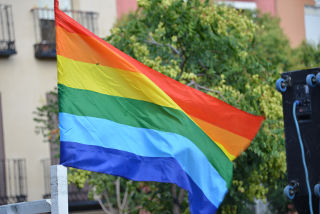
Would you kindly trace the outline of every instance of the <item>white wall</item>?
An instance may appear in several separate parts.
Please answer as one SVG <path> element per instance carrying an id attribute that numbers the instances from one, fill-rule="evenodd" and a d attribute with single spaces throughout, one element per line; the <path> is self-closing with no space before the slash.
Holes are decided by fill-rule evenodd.
<path id="1" fill-rule="evenodd" d="M 36 5 L 36 1 L 0 0 L 0 3 L 7 3 L 12 5 L 17 54 L 13 55 L 6 59 L 0 59 L 0 89 L 2 96 L 3 121 L 4 131 L 5 153 L 7 159 L 16 158 L 25 158 L 27 162 L 28 198 L 30 200 L 40 199 L 43 193 L 44 185 L 41 164 L 40 160 L 49 156 L 49 149 L 48 144 L 43 143 L 42 137 L 35 134 L 35 125 L 32 112 L 40 105 L 45 103 L 45 93 L 54 88 L 56 81 L 56 65 L 55 61 L 41 61 L 34 58 L 33 44 L 35 43 L 35 39 L 32 12 L 31 14 L 30 9 Z"/>
<path id="2" fill-rule="evenodd" d="M 42 136 L 35 134 L 35 128 L 36 124 L 32 121 L 34 116 L 32 112 L 38 107 L 46 103 L 46 93 L 54 88 L 57 84 L 56 69 L 56 60 L 39 60 L 34 57 L 34 51 L 33 46 L 36 40 L 34 30 L 34 22 L 31 9 L 39 5 L 38 0 L 29 0 L 25 1 L 19 0 L 0 0 L 0 4 L 12 4 L 15 35 L 16 47 L 17 54 L 13 55 L 8 58 L 0 58 L 0 90 L 2 99 L 3 121 L 4 131 L 5 153 L 7 159 L 14 158 L 25 158 L 27 162 L 28 200 L 36 200 L 41 199 L 44 192 L 43 172 L 40 159 L 49 158 L 49 145 L 43 142 Z M 100 14 L 98 20 L 99 31 L 101 36 L 105 36 L 109 31 L 116 18 L 116 4 L 114 0 L 73 0 L 74 9 L 78 10 L 98 12 Z"/>
<path id="3" fill-rule="evenodd" d="M 117 15 L 116 10 L 116 0 L 73 0 L 73 9 L 78 10 L 90 11 L 97 12 L 99 13 L 98 20 L 98 30 L 97 35 L 101 37 L 104 37 L 109 34 L 109 31 L 112 27 L 116 20 Z"/>
<path id="4" fill-rule="evenodd" d="M 306 39 L 308 43 L 311 43 L 316 45 L 319 44 L 320 40 L 320 6 L 305 6 L 305 25 Z"/>

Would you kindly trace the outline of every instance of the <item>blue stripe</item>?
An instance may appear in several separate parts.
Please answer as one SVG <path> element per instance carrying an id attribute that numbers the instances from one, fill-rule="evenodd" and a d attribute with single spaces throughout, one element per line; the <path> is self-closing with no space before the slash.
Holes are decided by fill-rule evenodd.
<path id="1" fill-rule="evenodd" d="M 174 183 L 185 189 L 189 192 L 189 201 L 191 214 L 202 214 L 215 213 L 217 209 L 205 196 L 199 188 L 185 172 L 174 158 L 166 157 L 148 157 L 138 156 L 134 154 L 118 150 L 105 148 L 97 146 L 87 145 L 71 142 L 67 142 L 61 141 L 61 165 L 69 166 L 81 169 L 125 177 L 131 180 L 140 181 L 153 181 L 169 183 Z"/>
<path id="2" fill-rule="evenodd" d="M 227 190 L 227 185 L 225 181 L 216 170 L 209 162 L 204 154 L 188 139 L 178 134 L 153 130 L 152 129 L 138 128 L 113 122 L 105 119 L 96 118 L 92 117 L 78 116 L 66 113 L 59 113 L 60 133 L 60 140 L 65 141 L 81 143 L 87 145 L 97 146 L 124 151 L 145 157 L 171 157 L 175 159 L 186 173 L 190 176 L 193 181 L 202 191 L 207 198 L 217 207 L 222 201 Z"/>

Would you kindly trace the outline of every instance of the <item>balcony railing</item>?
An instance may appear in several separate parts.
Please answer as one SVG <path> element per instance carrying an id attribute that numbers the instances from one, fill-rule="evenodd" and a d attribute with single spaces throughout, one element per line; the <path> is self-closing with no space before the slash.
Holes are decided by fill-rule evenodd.
<path id="1" fill-rule="evenodd" d="M 54 13 L 54 9 L 40 8 L 35 8 L 31 10 L 33 14 L 34 20 L 34 27 L 35 31 L 36 43 L 34 46 L 35 52 L 35 57 L 41 59 L 56 59 L 56 43 L 55 32 Z M 90 12 L 70 10 L 63 11 L 70 16 L 93 33 L 97 34 L 98 30 L 97 23 L 98 13 L 94 12 Z"/>
<path id="2" fill-rule="evenodd" d="M 86 210 L 99 209 L 100 205 L 95 201 L 89 200 L 88 196 L 89 190 L 89 186 L 85 184 L 84 188 L 80 189 L 75 185 L 73 184 L 69 184 L 68 187 L 68 192 L 69 210 L 71 211 L 82 210 Z M 50 170 L 51 160 L 49 159 L 43 159 L 42 162 L 43 169 L 44 173 L 44 177 L 45 193 L 43 196 L 44 199 L 50 198 Z"/>
<path id="3" fill-rule="evenodd" d="M 11 55 L 16 53 L 15 47 L 14 28 L 12 13 L 12 7 L 9 5 L 0 4 L 0 57 L 8 57 Z"/>
<path id="4" fill-rule="evenodd" d="M 26 166 L 26 161 L 23 159 L 12 159 L 8 160 L 0 160 L 0 205 L 6 204 L 26 201 L 27 199 L 27 189 Z"/>

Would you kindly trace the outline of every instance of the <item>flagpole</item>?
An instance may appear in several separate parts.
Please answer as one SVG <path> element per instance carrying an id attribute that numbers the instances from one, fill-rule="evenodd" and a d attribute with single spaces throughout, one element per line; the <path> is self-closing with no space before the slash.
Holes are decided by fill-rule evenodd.
<path id="1" fill-rule="evenodd" d="M 54 165 L 50 167 L 51 181 L 51 200 L 52 204 L 51 211 L 52 214 L 67 214 L 68 212 L 68 187 L 67 172 L 67 168 L 61 165 Z"/>
<path id="2" fill-rule="evenodd" d="M 54 0 L 54 8 L 55 10 L 59 10 L 59 0 Z"/>

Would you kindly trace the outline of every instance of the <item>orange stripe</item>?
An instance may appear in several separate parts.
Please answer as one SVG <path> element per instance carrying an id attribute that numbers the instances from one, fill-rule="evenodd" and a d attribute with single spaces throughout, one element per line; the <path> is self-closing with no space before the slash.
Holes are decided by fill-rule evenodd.
<path id="1" fill-rule="evenodd" d="M 222 146 L 223 146 L 226 151 L 232 155 L 236 157 L 250 145 L 251 140 L 248 139 L 238 135 L 226 130 L 213 125 L 205 121 L 195 117 L 191 117 L 204 131 L 214 142 L 216 142 Z"/>
<path id="2" fill-rule="evenodd" d="M 57 54 L 74 60 L 84 62 L 106 66 L 120 69 L 130 71 L 137 71 L 137 69 L 130 63 L 125 60 L 120 56 L 100 41 L 93 37 L 87 36 L 80 34 L 71 33 L 59 26 L 56 26 L 57 42 Z"/>
<path id="3" fill-rule="evenodd" d="M 261 125 L 264 117 L 260 116 L 256 116 L 243 111 L 232 106 L 214 97 L 183 84 L 160 73 L 140 63 L 136 63 L 138 69 L 150 79 L 176 102 L 186 113 L 192 117 L 196 117 L 202 120 L 246 138 L 253 140 Z"/>

